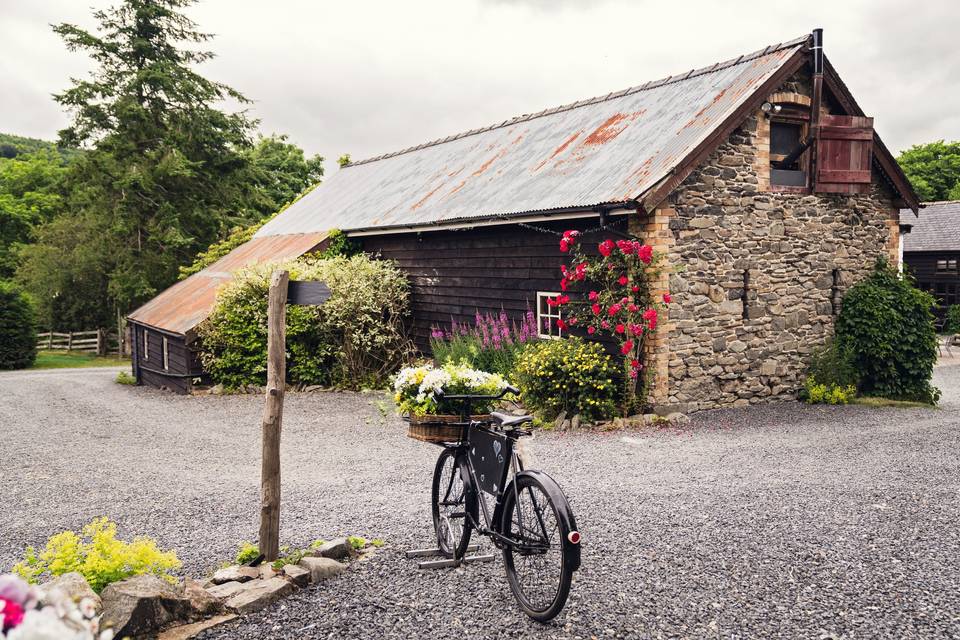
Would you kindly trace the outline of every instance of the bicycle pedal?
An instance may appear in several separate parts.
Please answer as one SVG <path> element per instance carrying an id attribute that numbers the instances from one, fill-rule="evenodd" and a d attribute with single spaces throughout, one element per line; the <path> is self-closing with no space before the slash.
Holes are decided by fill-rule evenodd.
<path id="1" fill-rule="evenodd" d="M 423 569 L 428 569 L 449 568 L 456 567 L 458 563 L 452 559 L 445 559 L 441 560 L 423 561 L 418 564 L 418 568 Z M 483 555 L 466 556 L 461 560 L 461 564 L 467 564 L 479 562 L 487 562 L 495 560 L 495 554 L 485 554 Z"/>

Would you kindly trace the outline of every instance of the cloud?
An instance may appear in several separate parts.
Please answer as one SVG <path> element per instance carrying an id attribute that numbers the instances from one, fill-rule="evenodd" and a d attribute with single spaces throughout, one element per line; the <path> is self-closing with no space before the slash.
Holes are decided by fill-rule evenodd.
<path id="1" fill-rule="evenodd" d="M 261 120 L 262 131 L 288 133 L 293 141 L 332 160 L 347 151 L 356 159 L 396 150 L 519 115 L 613 91 L 722 60 L 824 27 L 827 53 L 892 150 L 939 138 L 960 139 L 960 62 L 948 26 L 959 22 L 960 5 L 914 3 L 907 12 L 897 0 L 839 2 L 819 0 L 798 4 L 730 0 L 723 2 L 633 2 L 622 0 L 487 0 L 321 3 L 310 0 L 206 0 L 188 10 L 202 30 L 217 34 L 209 45 L 218 57 L 200 68 L 201 74 L 230 84 L 255 101 L 250 112 Z M 89 3 L 101 9 L 116 0 L 45 0 L 4 0 L 0 37 L 0 129 L 50 139 L 68 120 L 49 95 L 69 86 L 69 76 L 83 75 L 90 65 L 81 54 L 67 52 L 48 24 L 65 21 L 91 26 Z"/>

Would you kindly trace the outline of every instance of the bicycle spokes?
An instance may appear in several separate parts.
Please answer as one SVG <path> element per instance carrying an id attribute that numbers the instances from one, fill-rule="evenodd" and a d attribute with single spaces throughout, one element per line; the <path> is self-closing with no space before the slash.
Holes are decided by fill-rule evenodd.
<path id="1" fill-rule="evenodd" d="M 562 546 L 560 542 L 559 525 L 546 497 L 537 486 L 526 486 L 519 491 L 515 508 L 509 523 L 510 529 L 507 534 L 513 541 L 513 560 L 518 586 L 533 609 L 547 609 L 556 597 L 561 579 L 562 565 Z"/>

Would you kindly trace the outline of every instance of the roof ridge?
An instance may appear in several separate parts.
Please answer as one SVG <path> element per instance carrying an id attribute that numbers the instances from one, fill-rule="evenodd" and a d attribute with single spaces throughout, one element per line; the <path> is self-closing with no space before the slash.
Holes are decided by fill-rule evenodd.
<path id="1" fill-rule="evenodd" d="M 539 112 L 514 117 L 497 124 L 470 130 L 396 151 L 387 153 L 346 164 L 341 169 L 357 166 L 393 157 L 515 124 L 593 104 L 684 81 L 688 79 L 723 70 L 781 50 L 797 46 L 809 39 L 809 33 L 800 37 L 717 63 L 697 69 L 693 69 L 684 74 L 673 75 L 618 91 L 614 91 L 604 95 L 577 101 L 569 104 L 543 110 Z"/>
<path id="2" fill-rule="evenodd" d="M 944 204 L 960 204 L 960 199 L 956 199 L 952 200 L 930 201 L 922 201 L 920 205 L 926 206 Z"/>

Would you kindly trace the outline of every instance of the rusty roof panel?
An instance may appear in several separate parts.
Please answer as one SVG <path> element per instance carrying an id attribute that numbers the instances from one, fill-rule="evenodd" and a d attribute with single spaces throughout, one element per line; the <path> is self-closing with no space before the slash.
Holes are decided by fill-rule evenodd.
<path id="1" fill-rule="evenodd" d="M 501 124 L 346 166 L 261 229 L 256 237 L 332 229 L 352 230 L 394 226 L 414 226 L 635 200 L 664 177 L 807 42 L 805 37 L 732 60 L 616 93 L 538 114 L 511 119 Z"/>
<path id="2" fill-rule="evenodd" d="M 175 333 L 188 334 L 207 317 L 213 308 L 218 290 L 232 279 L 234 273 L 245 267 L 271 262 L 278 262 L 296 258 L 318 246 L 326 237 L 326 233 L 320 232 L 255 238 L 235 249 L 215 263 L 168 288 L 129 315 L 130 320 L 159 329 Z"/>

